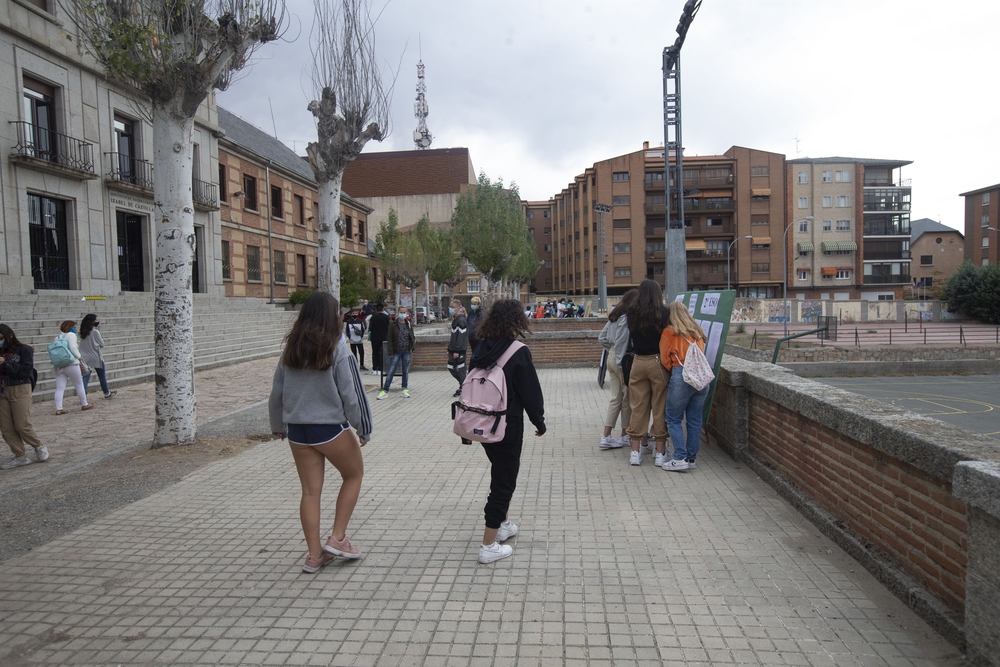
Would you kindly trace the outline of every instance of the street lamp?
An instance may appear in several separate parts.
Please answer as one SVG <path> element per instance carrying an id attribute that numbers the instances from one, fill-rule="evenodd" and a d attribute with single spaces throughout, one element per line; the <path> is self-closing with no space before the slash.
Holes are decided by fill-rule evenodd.
<path id="1" fill-rule="evenodd" d="M 598 291 L 598 310 L 606 313 L 607 307 L 606 257 L 605 240 L 604 214 L 612 212 L 611 206 L 600 203 L 593 203 L 593 210 L 599 214 L 598 239 L 598 245 L 600 252 L 600 260 L 601 262 Z"/>
<path id="2" fill-rule="evenodd" d="M 788 321 L 790 318 L 790 313 L 788 308 L 787 293 L 787 234 L 789 230 L 794 227 L 797 223 L 805 221 L 813 221 L 815 216 L 808 216 L 794 221 L 790 225 L 786 227 L 783 233 L 783 299 L 784 303 L 783 308 L 784 336 L 788 336 Z"/>
<path id="3" fill-rule="evenodd" d="M 742 239 L 750 239 L 754 238 L 750 235 L 746 235 L 748 236 L 739 237 L 735 239 L 728 245 L 727 250 L 727 290 L 731 289 L 731 276 L 730 257 L 730 253 L 731 249 L 735 243 Z"/>

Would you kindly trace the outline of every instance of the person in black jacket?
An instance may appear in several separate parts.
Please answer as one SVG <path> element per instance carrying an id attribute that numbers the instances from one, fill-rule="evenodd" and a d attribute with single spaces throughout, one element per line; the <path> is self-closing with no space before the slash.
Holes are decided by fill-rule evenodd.
<path id="1" fill-rule="evenodd" d="M 470 309 L 467 317 L 469 336 L 469 344 L 474 355 L 477 346 L 479 342 L 479 338 L 476 332 L 477 327 L 484 317 L 484 313 L 481 306 L 481 300 L 479 296 L 471 298 Z"/>
<path id="2" fill-rule="evenodd" d="M 451 329 L 451 335 L 448 347 L 448 359 L 447 368 L 459 383 L 459 387 L 453 396 L 458 398 L 462 392 L 461 388 L 467 374 L 466 357 L 469 336 L 466 312 L 460 301 L 455 300 L 450 303 L 449 313 L 453 318 Z"/>
<path id="3" fill-rule="evenodd" d="M 10 327 L 5 324 L 0 324 L 0 432 L 13 453 L 13 458 L 0 465 L 0 469 L 4 470 L 30 464 L 32 462 L 26 454 L 25 443 L 35 449 L 35 461 L 41 462 L 50 458 L 47 448 L 40 440 L 35 432 L 30 420 L 30 414 L 32 403 L 32 389 L 36 376 L 33 364 L 33 349 L 19 341 Z"/>
<path id="4" fill-rule="evenodd" d="M 479 563 L 489 563 L 510 556 L 513 550 L 511 546 L 499 544 L 518 533 L 518 528 L 507 516 L 511 499 L 516 486 L 523 440 L 524 411 L 536 429 L 535 435 L 539 437 L 545 433 L 543 395 L 529 349 L 525 346 L 513 354 L 503 367 L 507 390 L 506 436 L 498 443 L 481 443 L 491 464 L 491 479 L 490 492 L 484 509 L 485 523 L 482 545 L 479 552 Z M 479 340 L 469 365 L 472 369 L 489 368 L 497 362 L 514 340 L 530 329 L 519 300 L 508 299 L 495 302 L 477 329 Z"/>
<path id="5" fill-rule="evenodd" d="M 365 355 L 363 342 L 367 327 L 364 320 L 361 316 L 358 308 L 354 308 L 349 311 L 349 316 L 345 323 L 345 330 L 352 353 L 355 355 L 359 362 L 360 370 L 365 371 L 369 370 L 365 366 Z"/>
<path id="6" fill-rule="evenodd" d="M 375 313 L 371 318 L 369 322 L 369 328 L 372 351 L 372 375 L 377 374 L 385 369 L 382 353 L 383 344 L 387 339 L 390 320 L 389 316 L 384 312 L 384 305 L 378 302 L 375 307 Z"/>

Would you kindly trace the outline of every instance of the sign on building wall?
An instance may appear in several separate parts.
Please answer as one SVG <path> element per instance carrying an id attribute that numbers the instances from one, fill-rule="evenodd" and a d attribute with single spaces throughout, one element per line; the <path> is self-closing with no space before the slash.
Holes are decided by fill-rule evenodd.
<path id="1" fill-rule="evenodd" d="M 705 355 L 712 367 L 716 377 L 713 381 L 703 411 L 703 418 L 707 422 L 715 392 L 735 301 L 735 290 L 720 290 L 722 291 L 692 292 L 685 292 L 678 295 L 675 300 L 687 305 L 688 310 L 701 327 L 706 335 Z"/>
<path id="2" fill-rule="evenodd" d="M 109 192 L 109 201 L 112 207 L 151 215 L 154 211 L 153 202 L 114 192 Z"/>

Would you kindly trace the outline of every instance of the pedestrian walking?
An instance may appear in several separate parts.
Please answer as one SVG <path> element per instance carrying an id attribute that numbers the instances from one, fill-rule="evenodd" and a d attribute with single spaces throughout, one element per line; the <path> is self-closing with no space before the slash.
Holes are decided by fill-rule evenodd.
<path id="1" fill-rule="evenodd" d="M 100 322 L 96 314 L 86 314 L 81 323 L 78 343 L 83 362 L 87 365 L 90 371 L 82 376 L 85 393 L 89 390 L 89 382 L 92 372 L 97 374 L 104 397 L 109 399 L 115 396 L 118 392 L 110 390 L 107 382 L 105 361 L 101 351 L 105 345 L 101 334 L 98 329 Z"/>
<path id="2" fill-rule="evenodd" d="M 695 468 L 697 455 L 699 451 L 703 418 L 703 410 L 711 385 L 707 385 L 698 391 L 683 379 L 684 366 L 691 345 L 697 345 L 703 352 L 706 338 L 701 326 L 693 319 L 685 306 L 679 302 L 672 302 L 668 307 L 671 323 L 663 330 L 660 342 L 660 359 L 669 372 L 669 382 L 666 399 L 665 418 L 674 454 L 660 465 L 663 469 L 669 471 L 683 471 Z M 686 437 L 682 425 L 682 421 L 686 423 Z"/>
<path id="3" fill-rule="evenodd" d="M 355 308 L 350 311 L 349 316 L 346 322 L 346 331 L 351 350 L 356 357 L 362 371 L 368 370 L 365 366 L 364 335 L 367 329 L 364 319 L 362 319 L 359 309 Z"/>
<path id="4" fill-rule="evenodd" d="M 32 460 L 26 454 L 26 444 L 34 449 L 35 461 L 42 462 L 49 458 L 47 447 L 41 442 L 31 423 L 32 393 L 37 377 L 33 362 L 33 348 L 20 342 L 12 329 L 7 324 L 0 324 L 0 432 L 14 456 L 0 465 L 0 471 L 31 464 Z"/>
<path id="5" fill-rule="evenodd" d="M 375 307 L 375 312 L 372 316 L 369 322 L 369 334 L 372 351 L 372 369 L 371 373 L 374 375 L 384 371 L 383 344 L 387 339 L 389 326 L 391 321 L 389 316 L 384 311 L 384 305 L 378 302 Z"/>
<path id="6" fill-rule="evenodd" d="M 402 363 L 402 397 L 410 398 L 408 387 L 408 372 L 412 353 L 415 348 L 415 336 L 413 328 L 408 319 L 408 309 L 404 306 L 399 306 L 395 320 L 389 324 L 387 341 L 390 358 L 384 385 L 377 396 L 377 400 L 381 400 L 387 397 L 396 368 Z"/>
<path id="7" fill-rule="evenodd" d="M 636 300 L 638 292 L 634 289 L 627 292 L 609 314 L 608 321 L 599 336 L 599 343 L 608 351 L 607 368 L 612 395 L 604 424 L 604 430 L 599 443 L 599 449 L 617 449 L 631 443 L 627 431 L 631 418 L 631 408 L 629 402 L 628 386 L 625 382 L 621 367 L 622 362 L 628 348 L 629 334 L 626 311 Z M 613 436 L 612 431 L 620 419 L 621 425 L 620 437 Z"/>
<path id="8" fill-rule="evenodd" d="M 63 407 L 64 394 L 67 382 L 71 382 L 81 403 L 81 410 L 89 410 L 95 406 L 88 403 L 86 391 L 83 383 L 82 376 L 86 366 L 79 349 L 77 333 L 77 322 L 70 320 L 61 322 L 60 329 L 61 333 L 55 340 L 64 339 L 68 345 L 73 360 L 68 364 L 55 369 L 55 388 L 54 399 L 57 416 L 68 413 Z"/>
<path id="9" fill-rule="evenodd" d="M 529 349 L 525 345 L 512 354 L 502 367 L 507 390 L 506 429 L 503 440 L 493 443 L 481 443 L 491 464 L 491 479 L 490 490 L 484 510 L 485 526 L 479 557 L 479 563 L 490 563 L 512 555 L 512 547 L 500 543 L 518 534 L 518 526 L 508 519 L 509 508 L 516 485 L 523 442 L 524 412 L 535 427 L 535 436 L 540 437 L 546 432 L 542 391 Z M 516 339 L 529 330 L 529 324 L 519 301 L 506 298 L 493 304 L 478 330 L 480 341 L 470 361 L 470 369 L 489 368 L 496 364 Z"/>
<path id="10" fill-rule="evenodd" d="M 469 335 L 466 311 L 459 300 L 453 300 L 450 305 L 448 311 L 452 317 L 451 334 L 448 347 L 448 360 L 447 367 L 449 371 L 459 384 L 457 391 L 452 396 L 459 397 L 462 392 L 461 387 L 467 375 L 466 358 Z"/>
<path id="11" fill-rule="evenodd" d="M 625 311 L 634 354 L 629 381 L 629 402 L 632 413 L 628 431 L 631 443 L 630 465 L 641 465 L 640 439 L 647 435 L 651 414 L 653 422 L 651 433 L 655 440 L 655 465 L 661 465 L 665 458 L 665 444 L 667 433 L 664 415 L 667 383 L 665 373 L 659 360 L 659 343 L 663 328 L 669 324 L 669 314 L 663 303 L 661 287 L 654 281 L 647 279 L 640 283 L 635 301 Z"/>
<path id="12" fill-rule="evenodd" d="M 471 298 L 469 312 L 467 317 L 469 336 L 469 343 L 472 353 L 474 354 L 479 341 L 476 332 L 477 325 L 482 321 L 484 314 L 481 305 L 481 298 L 477 296 Z"/>
<path id="13" fill-rule="evenodd" d="M 275 371 L 269 402 L 270 427 L 274 436 L 284 440 L 287 436 L 302 488 L 300 518 L 309 553 L 302 566 L 303 572 L 314 573 L 338 556 L 350 559 L 361 558 L 360 550 L 353 545 L 346 531 L 359 497 L 364 470 L 361 448 L 370 440 L 373 428 L 372 418 L 356 359 L 342 340 L 338 300 L 328 293 L 315 291 L 306 299 L 292 328 L 285 338 L 285 348 Z M 321 497 L 327 460 L 337 469 L 342 478 L 331 534 L 323 545 L 320 536 Z"/>

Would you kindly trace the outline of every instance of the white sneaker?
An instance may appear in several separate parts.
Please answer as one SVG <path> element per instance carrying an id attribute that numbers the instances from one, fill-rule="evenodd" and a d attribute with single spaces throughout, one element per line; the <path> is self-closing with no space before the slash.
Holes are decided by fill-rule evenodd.
<path id="1" fill-rule="evenodd" d="M 697 467 L 696 464 L 696 460 L 694 459 L 687 459 L 688 467 L 688 469 L 694 469 Z"/>
<path id="2" fill-rule="evenodd" d="M 510 556 L 513 551 L 512 547 L 495 542 L 490 546 L 483 545 L 480 547 L 478 559 L 480 563 L 485 564 L 491 563 Z"/>
<path id="3" fill-rule="evenodd" d="M 682 459 L 672 459 L 662 464 L 662 469 L 668 471 L 685 471 L 689 469 L 689 465 L 687 461 Z"/>
<path id="4" fill-rule="evenodd" d="M 666 454 L 656 453 L 654 459 L 654 465 L 657 467 L 661 467 L 665 461 Z"/>
<path id="5" fill-rule="evenodd" d="M 620 436 L 619 441 L 623 447 L 630 446 L 631 442 L 631 438 L 627 434 Z"/>
<path id="6" fill-rule="evenodd" d="M 31 464 L 32 462 L 26 455 L 20 458 L 14 457 L 0 465 L 0 470 L 6 470 Z"/>
<path id="7" fill-rule="evenodd" d="M 496 537 L 496 542 L 502 542 L 518 534 L 518 526 L 507 519 L 501 524 Z"/>
<path id="8" fill-rule="evenodd" d="M 377 400 L 382 400 L 388 397 L 387 391 L 383 390 L 378 393 L 377 397 Z"/>
<path id="9" fill-rule="evenodd" d="M 46 461 L 49 457 L 49 453 L 46 446 L 44 445 L 35 449 L 35 460 L 39 462 Z"/>
<path id="10" fill-rule="evenodd" d="M 403 389 L 401 393 L 402 397 L 406 398 L 410 398 L 411 397 L 409 392 L 408 389 Z"/>
<path id="11" fill-rule="evenodd" d="M 611 436 L 602 436 L 599 444 L 599 448 L 604 450 L 611 449 L 621 448 L 623 446 L 621 441 Z"/>
<path id="12" fill-rule="evenodd" d="M 630 453 L 630 465 L 637 466 L 641 465 L 641 461 L 642 453 L 639 451 L 634 451 Z"/>
<path id="13" fill-rule="evenodd" d="M 645 454 L 652 455 L 655 451 L 653 442 L 655 442 L 651 440 L 644 444 L 640 444 L 640 451 Z"/>

